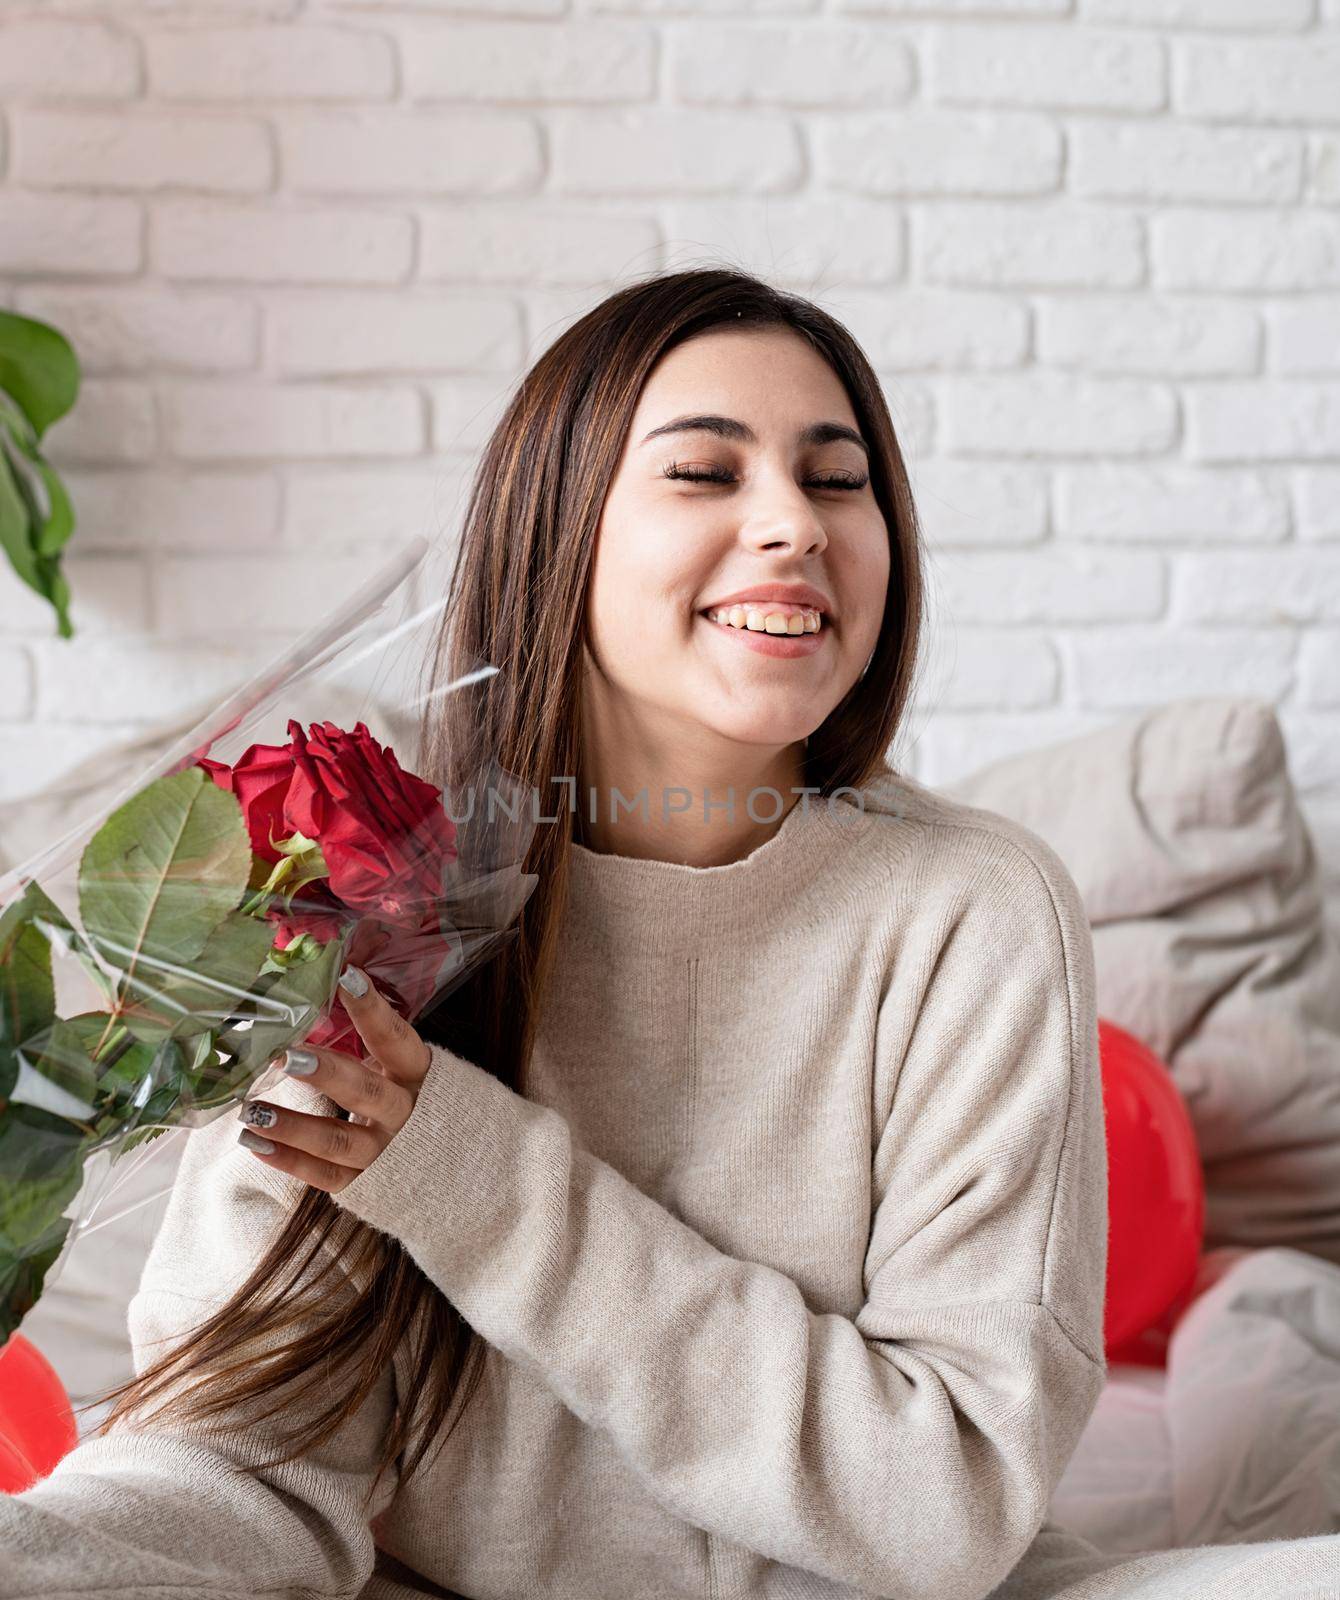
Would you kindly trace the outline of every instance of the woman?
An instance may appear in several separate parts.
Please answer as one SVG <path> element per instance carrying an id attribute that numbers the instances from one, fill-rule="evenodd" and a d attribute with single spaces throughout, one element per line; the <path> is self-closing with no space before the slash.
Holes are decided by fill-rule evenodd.
<path id="1" fill-rule="evenodd" d="M 536 830 L 532 867 L 541 879 L 514 941 L 417 1030 L 399 1021 L 357 970 L 341 979 L 374 1065 L 318 1050 L 291 1052 L 279 1091 L 193 1134 L 131 1317 L 139 1370 L 106 1430 L 0 1511 L 1 1593 L 398 1597 L 738 1597 L 1135 1595 L 1168 1557 L 1106 1558 L 1043 1519 L 1103 1383 L 1106 1180 L 1091 944 L 1075 885 L 1045 843 L 1007 820 L 939 797 L 884 764 L 914 680 L 922 597 L 917 524 L 905 469 L 874 374 L 847 332 L 817 308 L 733 271 L 667 274 L 617 292 L 562 336 L 526 377 L 485 452 L 469 504 L 439 667 L 484 658 L 504 666 L 481 716 L 428 731 L 443 780 L 487 752 L 548 801 L 576 782 L 577 814 Z"/>

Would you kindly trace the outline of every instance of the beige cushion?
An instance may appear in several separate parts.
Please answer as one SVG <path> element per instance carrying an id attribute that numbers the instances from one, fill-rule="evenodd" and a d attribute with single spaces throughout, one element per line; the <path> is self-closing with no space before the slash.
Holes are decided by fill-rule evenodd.
<path id="1" fill-rule="evenodd" d="M 1207 1195 L 1206 1247 L 1292 1245 L 1340 1263 L 1340 945 L 1324 920 L 1318 862 L 1289 774 L 1281 729 L 1270 704 L 1251 698 L 1201 697 L 1180 700 L 1091 734 L 999 761 L 945 787 L 946 792 L 1016 819 L 1043 837 L 1061 855 L 1081 891 L 1093 928 L 1100 1014 L 1139 1036 L 1169 1065 L 1191 1111 L 1205 1170 Z"/>

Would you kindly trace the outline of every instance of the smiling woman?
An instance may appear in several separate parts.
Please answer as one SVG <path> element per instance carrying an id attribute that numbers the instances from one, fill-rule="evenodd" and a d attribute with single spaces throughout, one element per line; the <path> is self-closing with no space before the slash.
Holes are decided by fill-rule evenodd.
<path id="1" fill-rule="evenodd" d="M 539 876 L 513 940 L 414 1031 L 348 982 L 371 1064 L 301 1052 L 256 1117 L 273 1151 L 245 1149 L 230 1118 L 193 1132 L 131 1315 L 139 1374 L 106 1426 L 30 1492 L 0 1505 L 0 1598 L 74 1593 L 574 1600 L 840 1600 L 1116 1600 L 1159 1592 L 1269 1594 L 1275 1546 L 1108 1558 L 1045 1521 L 1050 1497 L 1102 1390 L 1107 1194 L 1092 944 L 1078 890 L 1053 850 L 1025 827 L 927 790 L 887 760 L 911 691 L 921 629 L 921 550 L 906 471 L 874 372 L 846 330 L 818 306 L 735 271 L 666 274 L 618 291 L 567 330 L 527 375 L 481 456 L 434 668 L 447 681 L 482 659 L 504 667 L 465 715 L 434 699 L 420 769 L 446 787 L 490 757 L 548 800 L 557 786 L 579 803 L 536 831 L 525 867 Z M 1328 1540 L 1294 1540 L 1284 1555 L 1293 1592 L 1330 1571 Z"/>

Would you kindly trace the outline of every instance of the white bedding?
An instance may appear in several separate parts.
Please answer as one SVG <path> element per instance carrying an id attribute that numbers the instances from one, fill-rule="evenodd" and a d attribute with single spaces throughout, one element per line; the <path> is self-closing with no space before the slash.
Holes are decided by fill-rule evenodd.
<path id="1" fill-rule="evenodd" d="M 1340 1267 L 1291 1248 L 1271 1248 L 1241 1255 L 1191 1306 L 1172 1332 L 1166 1370 L 1117 1364 L 1053 1498 L 1047 1531 L 1029 1556 L 994 1593 L 992 1600 L 1255 1600 L 1340 1600 Z"/>

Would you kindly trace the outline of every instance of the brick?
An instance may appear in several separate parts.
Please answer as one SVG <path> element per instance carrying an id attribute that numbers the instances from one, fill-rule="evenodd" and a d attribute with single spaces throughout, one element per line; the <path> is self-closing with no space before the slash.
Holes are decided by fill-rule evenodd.
<path id="1" fill-rule="evenodd" d="M 569 8 L 568 0 L 490 0 L 486 10 L 490 16 L 551 17 L 566 12 Z M 329 10 L 404 12 L 407 8 L 405 0 L 325 0 Z M 415 12 L 431 12 L 447 14 L 477 13 L 483 8 L 479 0 L 413 0 Z"/>
<path id="2" fill-rule="evenodd" d="M 1297 40 L 1183 40 L 1174 45 L 1174 105 L 1181 115 L 1293 124 L 1340 121 L 1340 39 L 1319 35 Z"/>
<path id="3" fill-rule="evenodd" d="M 1297 201 L 1302 191 L 1304 160 L 1303 136 L 1295 132 L 1197 127 L 1191 124 L 1079 123 L 1070 129 L 1070 162 L 1067 175 L 1070 191 L 1082 196 L 1153 201 L 1197 201 L 1279 204 Z"/>
<path id="4" fill-rule="evenodd" d="M 823 110 L 900 105 L 914 96 L 916 82 L 915 61 L 909 43 L 880 28 L 849 26 L 826 20 L 817 26 L 776 26 L 755 21 L 715 25 L 696 22 L 689 28 L 669 29 L 667 76 L 676 101 L 688 104 L 739 106 L 778 104 Z"/>
<path id="5" fill-rule="evenodd" d="M 512 394 L 513 383 L 495 378 L 484 379 L 456 376 L 447 382 L 429 388 L 432 411 L 432 447 L 435 452 L 455 451 L 473 454 L 483 449 L 496 425 L 500 422 Z"/>
<path id="6" fill-rule="evenodd" d="M 343 456 L 383 457 L 413 455 L 422 448 L 424 427 L 419 396 L 403 388 L 359 388 L 313 385 L 182 384 L 163 389 L 161 399 L 165 436 L 172 454 L 184 460 L 256 459 Z"/>
<path id="7" fill-rule="evenodd" d="M 711 240 L 714 249 L 726 252 L 730 260 L 743 261 L 773 280 L 820 292 L 825 284 L 885 284 L 899 282 L 906 275 L 906 225 L 902 209 L 885 201 L 815 194 L 793 199 L 780 198 L 759 202 L 720 200 L 680 201 L 664 207 L 666 234 L 675 250 L 698 251 L 700 240 Z"/>
<path id="8" fill-rule="evenodd" d="M 961 195 L 984 194 L 1037 195 L 1056 190 L 1061 182 L 1062 144 L 1057 127 L 1048 118 L 1020 113 L 917 110 L 901 113 L 842 116 L 823 120 L 814 130 L 816 171 L 821 180 L 834 189 L 881 195 Z"/>
<path id="9" fill-rule="evenodd" d="M 556 111 L 551 118 L 553 188 L 562 194 L 669 195 L 725 193 L 740 197 L 795 189 L 802 182 L 804 165 L 798 132 L 791 118 L 767 113 L 748 113 L 654 106 L 626 112 L 586 111 L 576 116 Z"/>
<path id="10" fill-rule="evenodd" d="M 1163 612 L 1165 586 L 1162 560 L 1153 554 L 1042 547 L 1030 551 L 1026 561 L 1013 551 L 976 551 L 960 556 L 941 553 L 937 565 L 937 589 L 940 602 L 956 623 L 1023 624 L 1066 622 L 1132 621 L 1157 617 Z"/>
<path id="11" fill-rule="evenodd" d="M 1308 170 L 1304 199 L 1312 204 L 1340 205 L 1340 136 L 1314 133 L 1309 137 Z"/>
<path id="12" fill-rule="evenodd" d="M 22 722 L 32 715 L 34 701 L 34 682 L 30 652 L 23 646 L 0 642 L 0 723 Z M 10 735 L 6 732 L 6 743 Z"/>
<path id="13" fill-rule="evenodd" d="M 1094 732 L 1111 725 L 1111 716 L 1067 707 L 1018 712 L 993 710 L 988 713 L 938 712 L 918 735 L 914 754 L 915 774 L 920 781 L 933 786 L 950 784 L 992 762 Z"/>
<path id="14" fill-rule="evenodd" d="M 151 459 L 157 447 L 157 429 L 152 392 L 142 384 L 104 379 L 84 379 L 73 409 L 53 425 L 45 437 L 45 447 L 57 468 L 66 463 L 142 462 Z"/>
<path id="15" fill-rule="evenodd" d="M 821 0 L 584 0 L 584 10 L 594 14 L 637 15 L 673 18 L 684 15 L 691 10 L 693 17 L 709 17 L 795 15 L 814 12 L 819 9 Z M 566 10 L 566 0 L 552 0 L 552 8 L 556 11 Z M 452 0 L 437 0 L 450 5 Z"/>
<path id="16" fill-rule="evenodd" d="M 1299 211 L 1258 214 L 1199 210 L 1166 211 L 1150 218 L 1153 280 L 1157 288 L 1218 291 L 1280 291 L 1307 290 L 1340 287 L 1340 218 Z"/>
<path id="17" fill-rule="evenodd" d="M 406 92 L 410 99 L 525 103 L 638 101 L 654 97 L 656 84 L 656 36 L 651 28 L 630 24 L 564 20 L 551 22 L 456 22 L 446 26 L 401 25 L 398 29 Z"/>
<path id="18" fill-rule="evenodd" d="M 1055 652 L 1047 639 L 1018 630 L 964 627 L 951 629 L 950 639 L 941 645 L 948 659 L 932 675 L 932 681 L 922 692 L 923 698 L 940 712 L 985 709 L 1018 710 L 1055 704 L 1060 674 Z"/>
<path id="19" fill-rule="evenodd" d="M 248 641 L 246 647 L 204 649 L 172 647 L 144 640 L 88 642 L 73 652 L 56 642 L 38 646 L 39 715 L 45 720 L 61 722 L 125 718 L 166 721 L 201 703 L 222 700 L 257 668 L 269 651 L 259 647 L 251 628 L 239 627 L 239 637 Z"/>
<path id="20" fill-rule="evenodd" d="M 279 528 L 279 482 L 268 472 L 175 471 L 164 467 L 139 471 L 75 470 L 63 475 L 78 512 L 78 540 L 81 550 L 103 545 L 128 548 L 268 550 Z"/>
<path id="21" fill-rule="evenodd" d="M 1166 385 L 1123 380 L 1089 381 L 1039 371 L 1025 376 L 966 376 L 949 379 L 942 393 L 943 448 L 950 453 L 1001 455 L 1136 455 L 1169 449 L 1177 439 L 1177 413 L 1173 395 Z"/>
<path id="22" fill-rule="evenodd" d="M 945 15 L 1030 17 L 1062 15 L 1072 10 L 1073 0 L 836 0 L 836 10 L 844 12 L 858 12 L 863 14 L 941 17 Z"/>
<path id="23" fill-rule="evenodd" d="M 111 287 L 96 291 L 42 287 L 24 291 L 18 296 L 19 308 L 25 313 L 59 326 L 76 348 L 83 372 L 142 372 L 150 369 L 235 371 L 256 365 L 260 349 L 259 314 L 254 306 L 238 296 L 218 294 L 174 294 L 170 289 L 134 290 Z"/>
<path id="24" fill-rule="evenodd" d="M 500 204 L 425 210 L 420 217 L 420 256 L 418 276 L 425 281 L 472 281 L 491 284 L 570 284 L 585 287 L 614 277 L 631 264 L 655 267 L 661 234 L 652 216 L 578 211 L 570 207 Z"/>
<path id="25" fill-rule="evenodd" d="M 935 458 L 918 464 L 911 475 L 920 524 L 930 545 L 975 546 L 1013 546 L 1034 544 L 1046 536 L 1048 520 L 1046 475 L 1036 467 Z"/>
<path id="26" fill-rule="evenodd" d="M 914 219 L 914 255 L 924 281 L 954 284 L 1011 287 L 1132 288 L 1144 281 L 1144 241 L 1140 218 L 1115 211 L 1076 207 L 1065 203 L 1031 207 L 948 203 L 924 208 Z"/>
<path id="27" fill-rule="evenodd" d="M 315 111 L 283 119 L 279 127 L 281 167 L 288 185 L 299 192 L 352 195 L 413 193 L 483 195 L 514 193 L 536 187 L 543 171 L 537 129 L 528 117 L 501 113 L 369 110 Z"/>
<path id="28" fill-rule="evenodd" d="M 1190 388 L 1185 395 L 1187 457 L 1202 460 L 1261 460 L 1340 456 L 1340 383 L 1255 381 L 1207 383 Z"/>
<path id="29" fill-rule="evenodd" d="M 371 571 L 365 555 L 325 556 L 319 563 L 302 554 L 286 555 L 273 552 L 248 560 L 181 557 L 164 560 L 155 571 L 156 608 L 165 638 L 190 638 L 203 643 L 232 636 L 298 635 L 364 590 Z"/>
<path id="30" fill-rule="evenodd" d="M 70 613 L 77 639 L 89 635 L 140 633 L 149 629 L 148 583 L 144 563 L 130 556 L 84 554 L 79 550 L 77 533 L 61 564 L 72 591 Z M 7 635 L 55 637 L 55 617 L 48 603 L 19 581 L 6 561 L 0 561 L 0 612 Z"/>
<path id="31" fill-rule="evenodd" d="M 1298 666 L 1300 699 L 1304 705 L 1340 708 L 1340 628 L 1321 628 L 1305 631 L 1300 641 Z"/>
<path id="32" fill-rule="evenodd" d="M 290 476 L 285 490 L 284 541 L 303 550 L 362 550 L 369 542 L 390 543 L 416 536 L 435 538 L 454 523 L 464 464 L 440 460 L 429 466 L 361 469 L 301 470 Z"/>
<path id="33" fill-rule="evenodd" d="M 1170 696 L 1247 695 L 1274 700 L 1287 693 L 1292 684 L 1294 643 L 1291 635 L 1274 628 L 1206 628 L 1127 625 L 1117 628 L 1090 628 L 1061 641 L 1078 698 L 1083 704 L 1115 710 L 1142 709 L 1167 702 Z"/>
<path id="34" fill-rule="evenodd" d="M 1314 0 L 1079 0 L 1081 21 L 1107 24 L 1147 26 L 1163 29 L 1288 30 L 1306 27 L 1312 20 Z"/>
<path id="35" fill-rule="evenodd" d="M 1272 369 L 1285 375 L 1300 375 L 1340 373 L 1340 296 L 1292 303 L 1279 303 L 1266 308 Z"/>
<path id="36" fill-rule="evenodd" d="M 6 24 L 0 62 L 0 96 L 10 99 L 32 94 L 72 99 L 90 97 L 102 100 L 131 98 L 138 92 L 140 83 L 139 54 L 133 39 L 100 21 L 32 18 L 11 20 Z"/>
<path id="37" fill-rule="evenodd" d="M 1282 705 L 1277 711 L 1286 746 L 1289 772 L 1294 788 L 1304 801 L 1312 790 L 1333 801 L 1340 782 L 1340 730 L 1334 714 L 1310 714 Z M 1331 911 L 1336 933 L 1340 937 L 1340 925 Z M 1323 862 L 1324 870 L 1330 862 Z"/>
<path id="38" fill-rule="evenodd" d="M 460 294 L 416 298 L 401 294 L 310 294 L 270 305 L 267 312 L 268 345 L 273 368 L 283 374 L 301 375 L 463 371 L 515 371 L 522 356 L 522 329 L 516 301 L 502 295 Z"/>
<path id="39" fill-rule="evenodd" d="M 262 123 L 250 119 L 184 115 L 66 113 L 33 108 L 14 113 L 13 171 L 19 182 L 47 188 L 73 187 L 152 191 L 170 188 L 222 192 L 259 192 L 271 187 L 274 164 L 268 131 Z"/>
<path id="40" fill-rule="evenodd" d="M 1294 474 L 1295 502 L 1297 508 L 1299 537 L 1310 540 L 1340 539 L 1340 467 L 1321 466 L 1301 469 Z"/>
<path id="41" fill-rule="evenodd" d="M 1273 478 L 1245 468 L 1197 469 L 1180 465 L 1100 465 L 1066 466 L 1057 472 L 1054 485 L 1055 529 L 1060 538 L 1161 543 L 1192 541 L 1245 543 L 1286 539 L 1290 528 L 1290 507 L 1283 485 Z"/>
<path id="42" fill-rule="evenodd" d="M 1308 549 L 1180 555 L 1173 562 L 1172 617 L 1180 621 L 1277 624 L 1340 620 L 1340 551 Z"/>
<path id="43" fill-rule="evenodd" d="M 217 100 L 302 102 L 310 101 L 387 99 L 394 94 L 396 81 L 395 53 L 390 40 L 367 30 L 350 27 L 325 27 L 307 19 L 297 26 L 214 27 L 151 32 L 144 38 L 150 91 L 158 99 L 183 99 L 194 103 Z"/>
<path id="44" fill-rule="evenodd" d="M 996 296 L 958 294 L 908 289 L 895 296 L 845 294 L 841 308 L 842 320 L 862 346 L 873 366 L 900 369 L 954 370 L 1021 366 L 1029 354 L 1030 320 L 1027 306 L 1020 301 Z"/>
<path id="45" fill-rule="evenodd" d="M 926 45 L 926 88 L 931 99 L 949 103 L 995 104 L 1077 110 L 1148 112 L 1164 107 L 1167 96 L 1165 56 L 1159 40 L 1120 32 L 1106 35 L 1069 24 L 1063 27 L 1013 25 L 1005 27 L 957 26 L 929 30 Z"/>
<path id="46" fill-rule="evenodd" d="M 99 277 L 137 273 L 142 266 L 142 215 L 137 203 L 124 199 L 12 193 L 0 193 L 0 272 L 43 274 L 53 273 Z"/>
<path id="47" fill-rule="evenodd" d="M 412 219 L 389 212 L 302 206 L 284 208 L 179 202 L 156 206 L 150 222 L 150 260 L 167 278 L 265 283 L 392 283 L 404 281 L 411 269 L 414 237 Z"/>
<path id="48" fill-rule="evenodd" d="M 1263 341 L 1259 319 L 1254 308 L 1243 304 L 1107 295 L 1041 299 L 1037 307 L 1037 357 L 1045 366 L 1098 373 L 1158 376 L 1207 376 L 1251 373 L 1259 370 Z"/>

